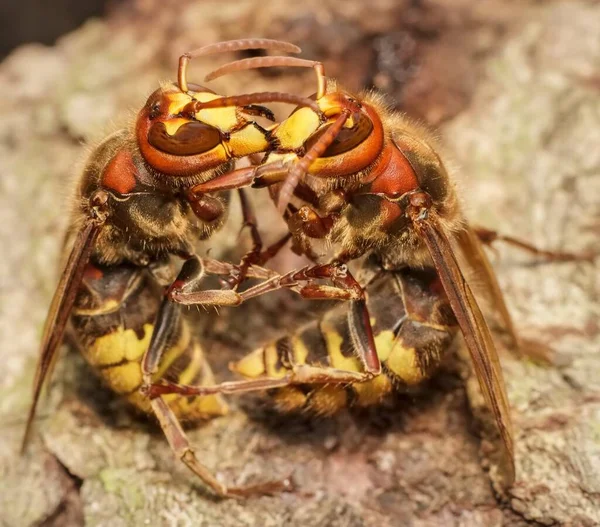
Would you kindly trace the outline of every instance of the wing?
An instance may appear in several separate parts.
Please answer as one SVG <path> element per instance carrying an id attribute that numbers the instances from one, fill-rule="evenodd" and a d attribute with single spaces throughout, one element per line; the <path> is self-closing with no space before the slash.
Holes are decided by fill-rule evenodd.
<path id="1" fill-rule="evenodd" d="M 486 292 L 500 316 L 515 348 L 519 348 L 519 339 L 515 329 L 513 321 L 507 307 L 495 273 L 479 238 L 473 229 L 468 224 L 465 229 L 458 234 L 457 239 L 460 248 L 469 266 L 474 270 L 485 285 Z"/>
<path id="2" fill-rule="evenodd" d="M 435 219 L 428 215 L 415 221 L 415 226 L 427 245 L 438 274 L 465 339 L 474 367 L 475 372 L 484 397 L 493 414 L 507 453 L 506 479 L 509 486 L 515 480 L 514 448 L 510 411 L 499 359 L 490 332 L 471 290 L 460 269 L 448 239 Z"/>
<path id="3" fill-rule="evenodd" d="M 22 452 L 26 449 L 37 405 L 45 379 L 51 371 L 54 364 L 58 347 L 62 340 L 67 322 L 74 303 L 77 292 L 82 280 L 84 270 L 93 249 L 96 238 L 100 230 L 100 223 L 89 221 L 79 230 L 72 249 L 62 273 L 59 283 L 53 297 L 45 323 L 42 338 L 39 357 L 34 381 L 33 400 L 28 416 L 22 443 Z"/>

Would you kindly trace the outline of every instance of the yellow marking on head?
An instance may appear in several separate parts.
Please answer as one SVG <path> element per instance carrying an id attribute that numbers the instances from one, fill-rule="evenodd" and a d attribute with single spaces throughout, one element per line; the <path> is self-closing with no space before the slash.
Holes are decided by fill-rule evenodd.
<path id="1" fill-rule="evenodd" d="M 191 102 L 190 96 L 182 92 L 172 92 L 165 96 L 169 100 L 168 109 L 168 114 L 175 115 L 181 112 L 185 106 Z"/>
<path id="2" fill-rule="evenodd" d="M 232 129 L 238 124 L 239 120 L 235 107 L 226 107 L 222 108 L 212 108 L 201 110 L 195 114 L 195 118 L 224 132 L 226 132 Z"/>
<path id="3" fill-rule="evenodd" d="M 287 150 L 293 150 L 302 147 L 307 138 L 317 130 L 320 124 L 319 118 L 316 113 L 309 108 L 304 107 L 299 109 L 279 125 L 274 131 L 274 135 L 279 139 L 282 149 Z"/>
<path id="4" fill-rule="evenodd" d="M 391 351 L 389 356 L 386 362 L 386 366 L 405 383 L 411 385 L 417 384 L 424 380 L 425 376 L 420 369 L 416 357 L 416 352 L 415 348 L 405 348 L 402 344 L 400 340 L 398 340 Z"/>
<path id="5" fill-rule="evenodd" d="M 201 110 L 195 114 L 196 119 L 213 126 L 223 131 L 228 131 L 238 124 L 239 119 L 236 107 L 231 106 L 229 107 L 206 109 Z M 194 98 L 202 102 L 207 102 L 215 99 L 222 98 L 222 96 L 205 92 L 195 93 Z"/>
<path id="6" fill-rule="evenodd" d="M 225 143 L 230 152 L 236 157 L 242 157 L 253 153 L 262 152 L 268 149 L 269 143 L 266 139 L 264 134 L 257 128 L 253 125 L 249 125 L 236 132 L 232 133 L 229 141 Z"/>
<path id="7" fill-rule="evenodd" d="M 189 123 L 190 121 L 189 119 L 179 118 L 172 118 L 163 122 L 166 132 L 171 136 L 175 135 L 178 129 L 182 126 Z"/>
<path id="8" fill-rule="evenodd" d="M 202 109 L 195 114 L 196 119 L 215 127 L 223 131 L 227 131 L 233 128 L 238 122 L 237 108 L 232 106 L 232 107 Z M 176 115 L 180 113 L 186 105 L 193 101 L 188 94 L 176 93 L 169 94 L 169 102 L 168 112 L 172 115 Z M 201 102 L 207 102 L 215 99 L 222 98 L 222 96 L 206 92 L 192 92 L 193 98 Z M 167 127 L 168 134 L 174 133 Z M 176 121 L 176 119 L 172 119 L 167 122 Z M 184 120 L 186 123 L 190 120 Z M 178 125 L 175 130 L 180 126 Z"/>
<path id="9" fill-rule="evenodd" d="M 345 357 L 342 353 L 341 347 L 343 343 L 343 338 L 337 331 L 333 325 L 326 321 L 322 321 L 321 324 L 321 330 L 326 343 L 327 351 L 329 357 L 330 367 L 348 371 L 358 372 L 365 371 L 359 360 L 355 356 Z"/>
<path id="10" fill-rule="evenodd" d="M 144 324 L 143 328 L 144 332 L 142 339 L 139 339 L 136 333 L 133 329 L 124 329 L 121 325 L 110 333 L 96 338 L 90 347 L 83 349 L 83 353 L 86 359 L 93 366 L 100 366 L 114 364 L 118 363 L 124 360 L 131 361 L 139 361 L 149 345 L 153 328 L 153 324 Z"/>
<path id="11" fill-rule="evenodd" d="M 255 378 L 265 374 L 264 363 L 264 358 L 265 348 L 258 348 L 247 355 L 240 360 L 229 365 L 230 370 L 248 378 Z"/>
<path id="12" fill-rule="evenodd" d="M 114 392 L 118 393 L 128 393 L 138 388 L 142 382 L 142 376 L 140 362 L 129 362 L 122 365 L 112 367 L 102 370 L 101 374 L 103 378 Z"/>

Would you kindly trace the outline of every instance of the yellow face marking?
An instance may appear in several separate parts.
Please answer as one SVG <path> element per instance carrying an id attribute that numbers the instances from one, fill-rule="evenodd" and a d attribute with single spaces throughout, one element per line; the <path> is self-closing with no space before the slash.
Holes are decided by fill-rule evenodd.
<path id="1" fill-rule="evenodd" d="M 219 108 L 205 109 L 201 110 L 194 115 L 196 119 L 213 126 L 223 131 L 227 131 L 233 128 L 238 122 L 238 117 L 236 107 Z M 188 94 L 180 93 L 173 93 L 169 95 L 170 102 L 168 108 L 168 112 L 172 115 L 176 115 L 180 113 L 186 105 L 193 101 Z M 216 99 L 221 98 L 221 96 L 205 92 L 192 92 L 193 98 L 201 102 L 207 102 Z M 168 134 L 174 133 L 167 127 Z M 166 122 L 176 121 L 178 119 L 172 119 Z M 179 123 L 175 130 L 181 125 Z M 186 123 L 190 120 L 184 120 Z"/>
<path id="2" fill-rule="evenodd" d="M 418 366 L 416 358 L 416 350 L 413 348 L 405 348 L 400 341 L 397 341 L 390 353 L 390 355 L 386 362 L 387 367 L 403 381 L 408 384 L 412 385 L 420 383 L 425 377 Z"/>
<path id="3" fill-rule="evenodd" d="M 173 92 L 166 95 L 169 101 L 168 108 L 168 114 L 175 115 L 181 112 L 185 106 L 191 102 L 190 96 L 182 92 Z"/>
<path id="4" fill-rule="evenodd" d="M 253 153 L 262 152 L 269 148 L 269 144 L 262 132 L 253 125 L 249 125 L 238 131 L 231 134 L 230 139 L 226 144 L 231 153 L 236 157 L 242 157 Z"/>
<path id="5" fill-rule="evenodd" d="M 84 356 L 92 366 L 102 366 L 119 363 L 124 360 L 131 361 L 139 361 L 149 345 L 153 327 L 150 323 L 143 326 L 144 334 L 143 339 L 138 339 L 136 332 L 131 329 L 125 330 L 122 326 L 115 329 L 115 331 L 97 338 L 89 348 L 83 350 Z"/>
<path id="6" fill-rule="evenodd" d="M 195 114 L 196 119 L 213 126 L 223 131 L 229 131 L 237 125 L 239 120 L 236 107 L 230 107 L 207 109 L 201 110 Z M 215 99 L 222 98 L 221 96 L 205 92 L 195 93 L 194 98 L 202 102 L 207 102 Z"/>
<path id="7" fill-rule="evenodd" d="M 265 374 L 264 363 L 263 357 L 265 352 L 265 348 L 259 348 L 250 353 L 238 361 L 229 365 L 229 369 L 247 378 L 255 378 Z"/>
<path id="8" fill-rule="evenodd" d="M 293 150 L 302 147 L 307 137 L 313 134 L 318 128 L 320 124 L 318 116 L 309 108 L 300 108 L 279 125 L 274 131 L 274 135 L 279 139 L 282 149 L 287 150 Z"/>
<path id="9" fill-rule="evenodd" d="M 172 136 L 176 134 L 177 130 L 182 126 L 189 123 L 190 121 L 189 119 L 179 118 L 172 118 L 165 121 L 164 122 L 165 129 L 168 134 Z"/>

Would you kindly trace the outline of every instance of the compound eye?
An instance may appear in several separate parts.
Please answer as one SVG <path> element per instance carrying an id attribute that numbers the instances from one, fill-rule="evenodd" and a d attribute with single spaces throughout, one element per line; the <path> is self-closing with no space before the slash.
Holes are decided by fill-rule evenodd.
<path id="1" fill-rule="evenodd" d="M 373 129 L 373 124 L 370 118 L 363 113 L 355 113 L 352 117 L 354 124 L 351 128 L 344 127 L 325 151 L 320 157 L 333 157 L 351 151 L 368 138 Z M 305 143 L 305 148 L 307 152 L 314 144 L 327 130 L 331 124 L 324 126 L 310 137 Z"/>
<path id="2" fill-rule="evenodd" d="M 161 110 L 160 103 L 157 101 L 152 104 L 148 115 L 150 120 L 154 120 L 155 119 L 161 114 Z"/>
<path id="3" fill-rule="evenodd" d="M 219 130 L 207 124 L 196 121 L 191 121 L 180 126 L 172 135 L 168 133 L 167 127 L 164 122 L 153 123 L 148 134 L 148 143 L 155 148 L 165 153 L 180 156 L 195 155 L 204 153 L 214 148 L 220 144 L 222 139 Z"/>

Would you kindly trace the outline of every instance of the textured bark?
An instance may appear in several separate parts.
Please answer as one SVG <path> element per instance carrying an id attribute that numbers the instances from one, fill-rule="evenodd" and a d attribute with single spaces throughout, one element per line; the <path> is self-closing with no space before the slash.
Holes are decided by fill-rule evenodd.
<path id="1" fill-rule="evenodd" d="M 437 126 L 455 165 L 463 202 L 472 221 L 544 246 L 576 251 L 598 247 L 600 222 L 600 91 L 597 78 L 600 58 L 600 4 L 589 1 L 527 3 L 502 0 L 471 2 L 464 0 L 341 2 L 329 0 L 272 3 L 265 12 L 265 2 L 173 2 L 172 7 L 156 0 L 136 0 L 104 20 L 90 21 L 49 48 L 31 44 L 17 49 L 0 66 L 2 132 L 0 136 L 0 230 L 4 263 L 0 268 L 1 433 L 0 438 L 0 526 L 59 525 L 246 525 L 351 526 L 374 525 L 600 525 L 600 344 L 598 263 L 537 264 L 526 254 L 500 246 L 494 262 L 521 334 L 553 346 L 557 367 L 544 367 L 502 355 L 516 430 L 518 482 L 505 496 L 494 494 L 495 473 L 486 471 L 494 442 L 480 439 L 481 423 L 486 421 L 473 378 L 462 383 L 463 368 L 454 361 L 421 393 L 400 397 L 374 411 L 345 413 L 331 420 L 275 417 L 256 398 L 240 400 L 236 411 L 189 432 L 203 461 L 229 481 L 282 476 L 294 471 L 300 491 L 282 496 L 220 502 L 214 499 L 174 460 L 160 431 L 136 417 L 102 388 L 77 354 L 65 351 L 37 426 L 41 434 L 24 459 L 16 456 L 29 396 L 41 326 L 53 288 L 70 181 L 86 149 L 117 124 L 126 122 L 161 80 L 174 77 L 178 53 L 211 41 L 257 35 L 292 40 L 303 47 L 308 57 L 324 60 L 328 73 L 353 89 L 372 84 L 388 92 L 398 107 Z M 285 295 L 273 295 L 243 308 L 200 314 L 195 319 L 219 378 L 227 378 L 227 361 L 304 320 L 312 305 Z M 310 93 L 315 81 L 310 71 L 248 73 L 214 84 L 227 94 L 268 88 Z M 235 208 L 227 229 L 204 247 L 235 258 L 239 217 Z M 272 240 L 282 227 L 263 194 L 257 193 L 263 229 Z M 225 59 L 217 56 L 192 64 L 193 78 Z M 296 265 L 298 260 L 286 253 L 276 263 L 281 269 Z"/>

